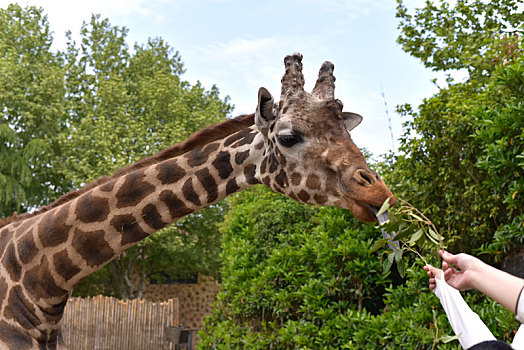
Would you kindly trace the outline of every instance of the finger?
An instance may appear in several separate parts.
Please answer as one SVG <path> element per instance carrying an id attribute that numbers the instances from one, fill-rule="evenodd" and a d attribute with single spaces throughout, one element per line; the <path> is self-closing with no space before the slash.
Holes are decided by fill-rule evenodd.
<path id="1" fill-rule="evenodd" d="M 444 271 L 444 275 L 446 280 L 450 280 L 452 277 L 456 276 L 457 272 L 453 269 L 452 268 L 448 269 Z"/>
<path id="2" fill-rule="evenodd" d="M 441 270 L 430 265 L 428 265 L 428 269 L 435 277 L 440 278 L 441 272 Z"/>
<path id="3" fill-rule="evenodd" d="M 442 259 L 449 264 L 452 264 L 457 265 L 457 256 L 450 253 L 446 251 L 442 250 L 438 252 L 439 253 Z"/>

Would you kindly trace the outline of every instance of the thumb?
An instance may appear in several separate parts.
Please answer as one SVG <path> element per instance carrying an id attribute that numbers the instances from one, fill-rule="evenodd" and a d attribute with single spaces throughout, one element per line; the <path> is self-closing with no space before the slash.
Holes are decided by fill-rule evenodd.
<path id="1" fill-rule="evenodd" d="M 451 264 L 458 266 L 458 260 L 457 255 L 455 255 L 443 250 L 440 250 L 439 253 L 441 257 L 446 263 Z"/>

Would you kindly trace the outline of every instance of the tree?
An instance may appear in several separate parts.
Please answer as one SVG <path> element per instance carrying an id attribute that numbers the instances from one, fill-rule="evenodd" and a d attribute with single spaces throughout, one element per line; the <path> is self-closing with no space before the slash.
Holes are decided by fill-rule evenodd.
<path id="1" fill-rule="evenodd" d="M 228 99 L 220 100 L 217 87 L 207 91 L 198 83 L 193 86 L 179 78 L 184 71 L 180 56 L 161 39 L 151 39 L 144 45 L 135 45 L 132 53 L 126 45 L 126 28 L 112 27 L 108 20 L 93 15 L 89 24 L 84 24 L 81 30 L 81 42 L 79 46 L 70 39 L 65 59 L 67 78 L 67 98 L 71 120 L 68 130 L 58 136 L 62 151 L 59 158 L 62 165 L 60 172 L 73 188 L 82 185 L 182 140 L 205 125 L 223 120 L 231 110 Z M 224 206 L 219 204 L 165 229 L 130 249 L 77 288 L 79 294 L 91 293 L 96 282 L 101 282 L 95 290 L 126 298 L 140 297 L 146 278 L 162 271 L 173 272 L 173 266 L 177 267 L 178 275 L 194 271 L 198 269 L 210 273 L 216 273 L 219 244 L 216 226 L 219 217 L 215 214 L 223 211 Z M 204 252 L 208 255 L 203 260 L 200 254 Z M 134 273 L 139 276 L 138 282 L 134 277 Z M 198 255 L 200 259 L 188 257 Z M 182 257 L 189 258 L 183 263 Z"/>
<path id="2" fill-rule="evenodd" d="M 15 211 L 22 212 L 43 204 L 61 192 L 59 178 L 54 171 L 54 156 L 59 152 L 55 136 L 64 129 L 67 115 L 64 102 L 64 88 L 63 84 L 64 72 L 60 55 L 51 51 L 52 38 L 47 20 L 42 11 L 33 7 L 23 9 L 18 5 L 13 4 L 4 9 L 0 9 L 0 74 L 2 81 L 0 90 L 0 216 L 9 216 Z"/>
<path id="3" fill-rule="evenodd" d="M 517 12 L 513 1 L 498 1 L 488 3 L 476 2 L 469 8 L 461 1 L 452 10 L 444 3 L 438 8 L 429 1 L 426 7 L 417 11 L 416 21 L 419 31 L 414 30 L 415 24 L 402 22 L 403 31 L 399 40 L 403 42 L 419 43 L 421 47 L 433 47 L 423 52 L 407 48 L 408 52 L 422 59 L 424 63 L 440 70 L 468 66 L 472 75 L 466 82 L 450 85 L 422 103 L 417 111 L 408 105 L 398 107 L 400 114 L 411 118 L 404 124 L 405 133 L 401 139 L 400 154 L 391 157 L 387 180 L 392 185 L 394 193 L 409 200 L 419 208 L 424 208 L 429 216 L 451 240 L 451 247 L 458 250 L 470 252 L 490 243 L 492 236 L 512 222 L 514 232 L 518 234 L 522 208 L 514 203 L 519 201 L 522 168 L 519 162 L 523 149 L 520 136 L 522 128 L 522 40 L 516 33 L 502 38 L 498 29 L 506 22 L 516 26 L 515 20 L 523 16 L 522 12 Z M 434 46 L 435 37 L 454 34 L 446 46 Z M 473 19 L 482 15 L 488 25 L 479 29 Z M 468 36 L 453 27 L 466 20 Z M 400 2 L 398 14 L 405 22 L 409 17 Z M 446 26 L 436 20 L 445 20 L 453 25 Z M 420 44 L 424 32 L 428 37 Z M 464 49 L 468 45 L 476 49 Z M 500 152 L 504 148 L 509 152 Z"/>
<path id="4" fill-rule="evenodd" d="M 520 1 L 514 0 L 499 0 L 486 2 L 481 0 L 458 0 L 454 6 L 445 1 L 437 2 L 428 0 L 425 7 L 416 9 L 415 14 L 410 14 L 407 8 L 402 0 L 397 0 L 398 5 L 396 15 L 399 20 L 400 35 L 396 41 L 403 46 L 404 51 L 421 60 L 425 66 L 436 71 L 443 71 L 465 69 L 474 79 L 479 79 L 483 76 L 489 76 L 498 63 L 502 60 L 515 57 L 518 53 L 518 46 L 514 35 L 504 35 L 504 28 L 518 28 L 524 21 L 524 13 L 518 8 Z M 511 39 L 511 45 L 507 44 Z"/>
<path id="5" fill-rule="evenodd" d="M 126 42 L 127 29 L 112 26 L 108 20 L 95 16 L 82 26 L 80 43 L 75 43 L 70 36 L 66 50 L 51 52 L 52 38 L 47 20 L 40 8 L 10 5 L 4 10 L 0 10 L 0 72 L 2 79 L 0 90 L 0 216 L 9 216 L 16 210 L 23 212 L 47 204 L 69 191 L 182 140 L 190 134 L 208 124 L 222 121 L 231 110 L 227 97 L 222 100 L 216 87 L 207 90 L 199 83 L 192 85 L 180 79 L 184 69 L 180 55 L 160 38 L 150 39 L 143 45 L 136 44 L 131 51 Z M 217 270 L 219 246 L 216 226 L 219 216 L 227 207 L 221 203 L 200 213 L 191 216 L 127 252 L 103 271 L 87 280 L 78 289 L 80 294 L 101 290 L 123 297 L 139 297 L 141 284 L 130 277 L 137 271 L 140 281 L 163 268 L 172 271 L 174 263 L 185 273 L 199 269 L 213 274 Z M 115 281 L 112 291 L 102 287 L 110 285 L 109 279 Z M 99 282 L 100 288 L 90 288 Z"/>

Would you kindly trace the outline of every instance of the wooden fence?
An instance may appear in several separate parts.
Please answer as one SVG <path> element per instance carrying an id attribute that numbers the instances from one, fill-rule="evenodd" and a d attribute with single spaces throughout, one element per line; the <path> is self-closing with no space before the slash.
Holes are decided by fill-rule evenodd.
<path id="1" fill-rule="evenodd" d="M 99 296 L 92 298 L 70 298 L 64 312 L 62 323 L 62 335 L 65 343 L 70 350 L 82 349 L 115 350 L 121 349 L 132 350 L 146 349 L 150 350 L 163 349 L 174 349 L 174 345 L 165 341 L 164 330 L 165 326 L 179 326 L 179 307 L 177 299 L 171 299 L 165 302 L 153 302 L 141 300 L 120 300 L 110 297 Z"/>

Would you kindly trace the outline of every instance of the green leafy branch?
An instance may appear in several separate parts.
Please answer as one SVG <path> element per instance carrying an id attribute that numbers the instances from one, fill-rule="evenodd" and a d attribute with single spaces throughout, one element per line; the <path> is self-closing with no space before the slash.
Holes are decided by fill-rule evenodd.
<path id="1" fill-rule="evenodd" d="M 437 245 L 439 249 L 444 249 L 444 239 L 432 221 L 418 209 L 408 202 L 402 199 L 398 199 L 398 204 L 394 207 L 387 220 L 383 222 L 379 225 L 383 231 L 391 234 L 391 237 L 387 237 L 377 240 L 371 248 L 371 252 L 375 252 L 387 245 L 391 250 L 384 262 L 383 267 L 385 272 L 389 271 L 394 261 L 397 263 L 397 268 L 399 273 L 403 278 L 405 270 L 405 264 L 402 258 L 403 252 L 408 251 L 415 254 L 426 264 L 428 263 L 421 253 L 415 249 L 416 245 L 422 247 L 428 242 Z M 390 209 L 389 197 L 382 205 L 376 216 L 380 216 Z"/>
<path id="2" fill-rule="evenodd" d="M 428 265 L 427 259 L 415 248 L 417 245 L 422 249 L 428 241 L 432 245 L 437 245 L 440 250 L 445 248 L 443 237 L 431 220 L 418 209 L 408 202 L 402 199 L 397 200 L 398 203 L 388 215 L 387 212 L 390 208 L 389 197 L 382 205 L 377 215 L 383 234 L 386 233 L 385 238 L 377 240 L 371 248 L 371 252 L 375 252 L 387 245 L 390 248 L 385 251 L 388 253 L 383 265 L 384 272 L 390 271 L 393 262 L 396 262 L 397 270 L 402 278 L 405 274 L 405 262 L 402 258 L 405 252 L 410 252 L 414 254 L 423 261 L 425 265 Z M 435 310 L 432 310 L 433 314 L 433 322 L 434 328 L 432 350 L 440 343 L 447 343 L 452 341 L 458 339 L 458 336 L 452 336 L 440 333 L 437 322 Z"/>

